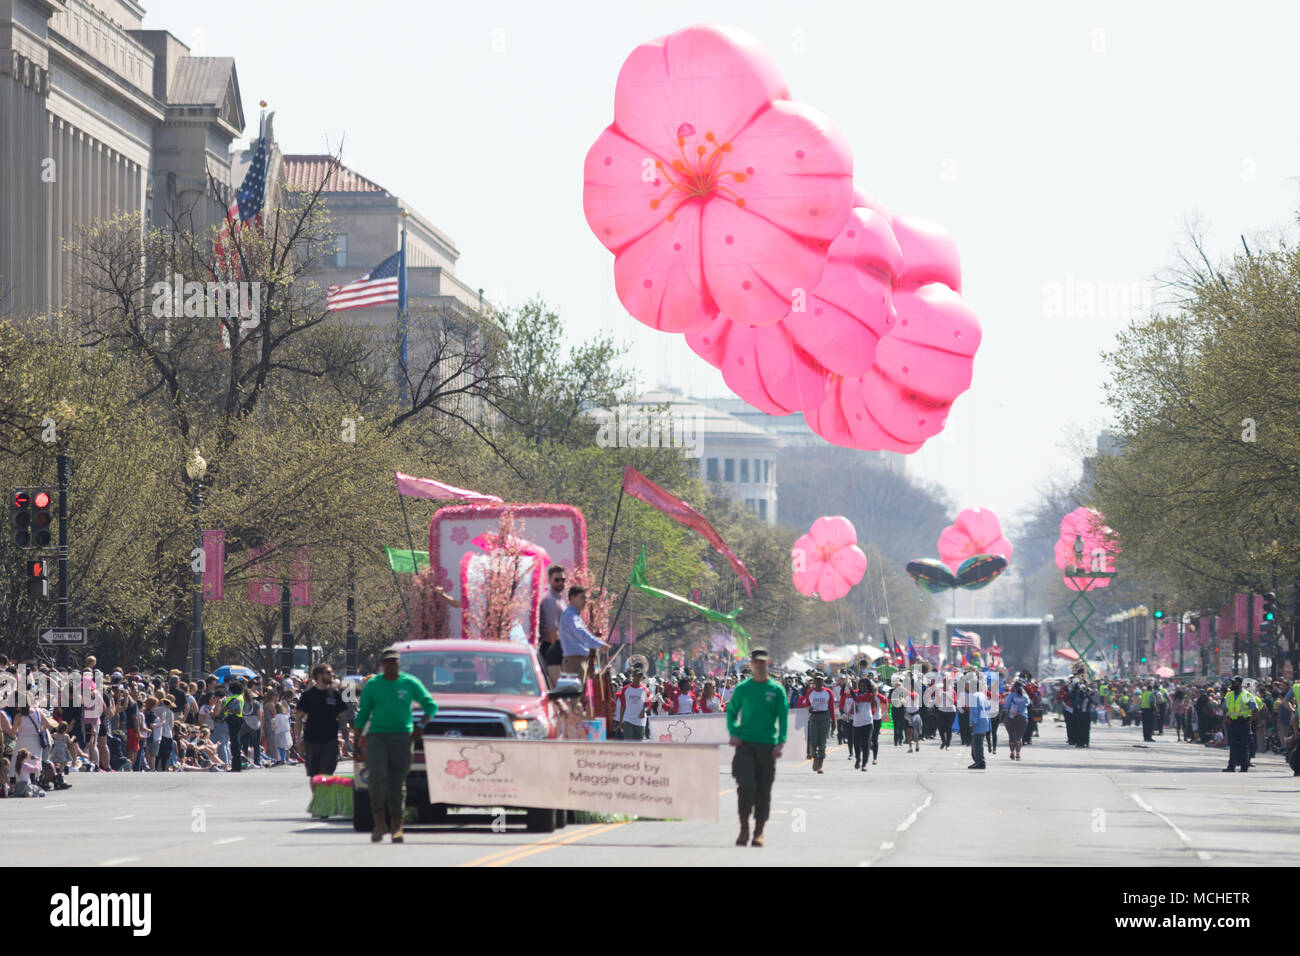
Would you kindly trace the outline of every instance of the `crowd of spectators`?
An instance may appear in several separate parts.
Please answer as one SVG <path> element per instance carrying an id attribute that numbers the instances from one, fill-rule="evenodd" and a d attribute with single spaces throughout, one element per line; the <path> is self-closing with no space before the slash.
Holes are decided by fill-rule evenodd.
<path id="1" fill-rule="evenodd" d="M 261 768 L 302 764 L 306 756 L 293 728 L 299 698 L 310 685 L 306 679 L 278 672 L 224 682 L 213 675 L 198 676 L 149 666 L 102 669 L 91 655 L 80 669 L 64 670 L 34 661 L 0 661 L 0 796 L 43 796 L 47 791 L 71 788 L 70 775 L 81 772 L 220 772 L 230 769 L 234 747 L 239 749 L 244 767 Z M 241 699 L 234 737 L 225 710 L 233 692 Z M 348 756 L 348 735 L 339 738 L 340 756 Z"/>

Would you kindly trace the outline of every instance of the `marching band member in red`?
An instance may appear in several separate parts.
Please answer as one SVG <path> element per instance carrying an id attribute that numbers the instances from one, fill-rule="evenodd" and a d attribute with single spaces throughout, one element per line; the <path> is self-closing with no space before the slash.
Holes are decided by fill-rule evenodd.
<path id="1" fill-rule="evenodd" d="M 707 680 L 704 684 L 703 690 L 698 700 L 698 713 L 720 713 L 725 711 L 725 704 L 716 691 L 716 686 L 714 680 Z"/>
<path id="2" fill-rule="evenodd" d="M 700 709 L 697 696 L 691 688 L 691 681 L 683 676 L 678 683 L 678 692 L 674 699 L 672 713 L 678 715 L 693 713 L 699 713 Z"/>

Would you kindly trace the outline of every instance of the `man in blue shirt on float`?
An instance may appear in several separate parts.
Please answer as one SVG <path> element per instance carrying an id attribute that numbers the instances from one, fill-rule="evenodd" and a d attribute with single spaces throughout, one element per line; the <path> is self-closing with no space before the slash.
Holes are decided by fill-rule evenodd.
<path id="1" fill-rule="evenodd" d="M 586 589 L 576 585 L 568 589 L 568 606 L 560 617 L 559 636 L 563 652 L 561 670 L 563 674 L 577 675 L 584 686 L 586 681 L 586 668 L 590 652 L 598 648 L 610 648 L 609 644 L 588 629 L 581 616 L 586 600 Z"/>

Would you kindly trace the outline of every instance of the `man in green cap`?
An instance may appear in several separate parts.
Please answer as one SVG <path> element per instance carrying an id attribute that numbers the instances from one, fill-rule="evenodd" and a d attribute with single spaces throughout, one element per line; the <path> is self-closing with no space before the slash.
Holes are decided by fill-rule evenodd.
<path id="1" fill-rule="evenodd" d="M 726 720 L 731 745 L 735 750 L 732 765 L 732 773 L 737 782 L 740 833 L 735 845 L 762 847 L 764 826 L 770 812 L 771 790 L 775 775 L 776 761 L 780 758 L 787 738 L 788 702 L 784 689 L 768 677 L 769 654 L 766 650 L 754 649 L 750 662 L 752 677 L 737 686 L 727 707 Z M 754 830 L 751 844 L 749 820 L 752 811 L 754 818 Z"/>
<path id="2" fill-rule="evenodd" d="M 356 753 L 364 751 L 374 823 L 371 842 L 381 842 L 385 832 L 391 828 L 392 843 L 404 843 L 403 822 L 405 799 L 405 782 L 413 760 L 413 733 L 412 704 L 418 703 L 427 721 L 437 713 L 437 706 L 421 681 L 413 675 L 400 672 L 400 651 L 390 646 L 381 653 L 382 674 L 371 678 L 364 683 L 354 725 Z"/>

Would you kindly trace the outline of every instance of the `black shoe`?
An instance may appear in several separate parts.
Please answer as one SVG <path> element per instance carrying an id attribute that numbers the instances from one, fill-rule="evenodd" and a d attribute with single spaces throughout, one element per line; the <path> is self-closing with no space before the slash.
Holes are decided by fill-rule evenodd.
<path id="1" fill-rule="evenodd" d="M 859 763 L 855 763 L 854 769 L 857 770 L 861 768 L 861 764 Z"/>
<path id="2" fill-rule="evenodd" d="M 1235 771 L 1235 768 L 1230 766 L 1230 767 L 1223 768 L 1222 772 L 1226 772 L 1230 773 Z"/>
<path id="3" fill-rule="evenodd" d="M 982 763 L 974 763 L 967 768 L 969 769 L 986 769 L 986 764 Z"/>

